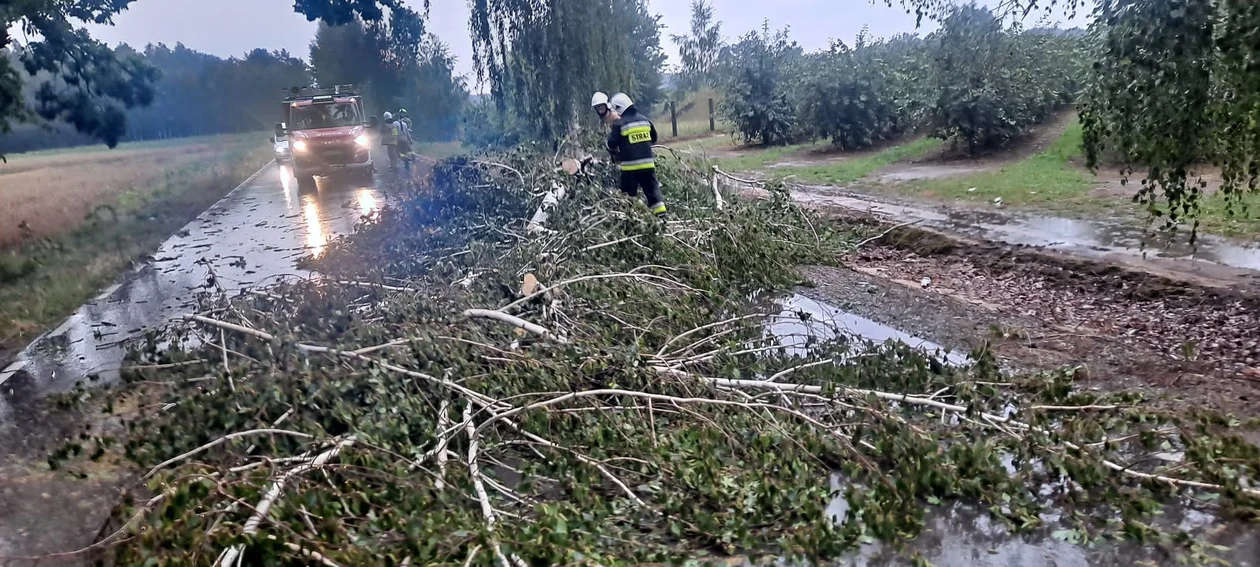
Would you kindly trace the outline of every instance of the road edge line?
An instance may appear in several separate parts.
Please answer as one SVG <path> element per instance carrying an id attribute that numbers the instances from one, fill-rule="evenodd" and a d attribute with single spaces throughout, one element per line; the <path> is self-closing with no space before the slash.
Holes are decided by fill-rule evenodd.
<path id="1" fill-rule="evenodd" d="M 4 369 L 4 371 L 0 373 L 0 385 L 4 384 L 9 379 L 18 372 L 22 370 L 30 361 L 26 359 L 20 358 Z"/>

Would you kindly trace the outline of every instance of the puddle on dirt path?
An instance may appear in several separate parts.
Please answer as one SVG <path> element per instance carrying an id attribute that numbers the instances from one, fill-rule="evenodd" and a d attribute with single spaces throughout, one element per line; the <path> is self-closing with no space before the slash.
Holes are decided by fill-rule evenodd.
<path id="1" fill-rule="evenodd" d="M 1070 536 L 1058 539 L 1052 536 L 1054 530 L 1065 527 L 1056 520 L 1046 520 L 1046 527 L 1035 533 L 1022 535 L 1014 533 L 983 510 L 962 502 L 927 509 L 923 531 L 899 549 L 875 541 L 863 544 L 848 557 L 836 564 L 857 567 L 887 567 L 907 565 L 916 552 L 933 565 L 941 567 L 1069 567 L 1159 565 L 1177 562 L 1150 546 L 1142 546 L 1130 541 L 1103 540 L 1093 544 L 1083 545 L 1069 541 Z M 1260 536 L 1243 526 L 1226 524 L 1214 515 L 1190 509 L 1168 511 L 1168 528 L 1183 530 L 1200 543 L 1209 541 L 1226 549 L 1213 553 L 1226 564 L 1241 567 L 1260 566 Z M 826 509 L 828 516 L 840 525 L 853 520 L 850 505 L 845 496 L 846 485 L 840 475 L 834 474 L 828 479 L 833 496 Z M 796 563 L 780 562 L 784 567 Z"/>
<path id="2" fill-rule="evenodd" d="M 217 277 L 217 283 L 229 292 L 290 276 L 310 277 L 296 268 L 296 261 L 307 255 L 319 256 L 334 237 L 351 232 L 358 221 L 379 211 L 385 196 L 373 186 L 343 185 L 321 179 L 316 193 L 300 194 L 291 175 L 272 164 L 259 172 L 164 243 L 147 264 L 123 276 L 122 281 L 76 311 L 62 326 L 34 341 L 0 377 L 0 427 L 22 418 L 16 415 L 20 407 L 48 393 L 66 391 L 88 376 L 96 377 L 93 383 L 107 383 L 116 380 L 124 352 L 120 344 L 185 313 L 194 306 L 197 294 L 208 290 L 210 268 Z"/>
<path id="3" fill-rule="evenodd" d="M 890 341 L 899 341 L 912 347 L 940 357 L 950 365 L 967 365 L 968 359 L 965 355 L 948 351 L 943 346 L 860 316 L 852 314 L 832 305 L 797 294 L 779 302 L 784 309 L 783 313 L 769 321 L 766 332 L 775 336 L 785 347 L 785 354 L 793 356 L 806 355 L 811 341 L 828 340 L 843 336 L 847 336 L 880 344 Z"/>
<path id="4" fill-rule="evenodd" d="M 878 180 L 884 182 L 904 182 L 937 179 L 983 172 L 986 168 L 979 165 L 974 166 L 958 165 L 913 165 L 895 169 L 886 173 L 879 175 Z"/>
<path id="5" fill-rule="evenodd" d="M 1260 271 L 1260 246 L 1246 244 L 1211 235 L 1200 235 L 1196 247 L 1189 246 L 1188 235 L 1184 233 L 1149 244 L 1144 251 L 1142 245 L 1148 240 L 1146 232 L 1142 227 L 1111 221 L 1098 221 L 1004 212 L 939 208 L 882 202 L 850 194 L 823 194 L 835 188 L 811 187 L 818 192 L 800 191 L 792 193 L 795 199 L 805 204 L 843 207 L 885 217 L 894 222 L 920 222 L 921 225 L 950 231 L 995 242 L 1065 251 L 1096 257 L 1119 254 L 1149 260 L 1182 261 L 1197 260 L 1250 271 Z"/>

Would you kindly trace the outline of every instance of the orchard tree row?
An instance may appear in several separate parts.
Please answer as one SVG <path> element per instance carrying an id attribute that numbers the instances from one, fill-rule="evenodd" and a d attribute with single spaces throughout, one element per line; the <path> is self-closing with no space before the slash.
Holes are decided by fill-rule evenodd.
<path id="1" fill-rule="evenodd" d="M 956 142 L 972 153 L 1004 145 L 1027 128 L 1075 101 L 1087 74 L 1087 39 L 1084 30 L 1022 29 L 984 8 L 963 5 L 944 16 L 939 30 L 925 37 L 902 35 L 885 40 L 871 38 L 865 30 L 850 45 L 836 40 L 827 51 L 807 53 L 790 39 L 787 31 L 771 32 L 768 24 L 761 31 L 749 33 L 730 46 L 718 46 L 718 57 L 708 69 L 684 69 L 683 85 L 717 85 L 724 96 L 721 112 L 726 120 L 747 142 L 770 145 L 826 139 L 842 150 L 863 149 L 919 131 Z M 698 4 L 693 16 L 695 30 L 713 29 L 716 24 L 699 21 L 712 15 Z"/>

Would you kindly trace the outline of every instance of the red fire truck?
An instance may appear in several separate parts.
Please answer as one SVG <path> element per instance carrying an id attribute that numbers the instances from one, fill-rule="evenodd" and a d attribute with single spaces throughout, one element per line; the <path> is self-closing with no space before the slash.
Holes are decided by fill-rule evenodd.
<path id="1" fill-rule="evenodd" d="M 362 99 L 349 84 L 324 89 L 304 88 L 292 88 L 283 102 L 284 123 L 276 124 L 276 139 L 288 138 L 293 170 L 300 190 L 315 189 L 314 176 L 346 175 L 370 181 L 374 168 L 371 149 L 372 139 L 370 133 L 378 124 L 375 116 L 368 117 L 364 112 Z"/>

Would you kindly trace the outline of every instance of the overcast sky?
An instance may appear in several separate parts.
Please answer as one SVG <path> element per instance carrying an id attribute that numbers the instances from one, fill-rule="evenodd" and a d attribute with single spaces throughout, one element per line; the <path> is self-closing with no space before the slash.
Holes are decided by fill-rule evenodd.
<path id="1" fill-rule="evenodd" d="M 137 0 L 130 9 L 116 17 L 114 27 L 92 27 L 92 34 L 112 45 L 123 41 L 139 48 L 149 43 L 183 43 L 190 48 L 224 57 L 242 54 L 253 48 L 285 49 L 305 59 L 316 25 L 293 12 L 291 0 Z M 850 42 L 865 24 L 877 38 L 915 30 L 915 17 L 897 8 L 889 8 L 880 0 L 875 5 L 868 0 L 713 0 L 717 19 L 723 22 L 723 33 L 730 39 L 760 27 L 767 18 L 775 29 L 790 25 L 792 37 L 808 50 L 825 48 L 833 37 Z M 468 0 L 431 0 L 429 29 L 449 45 L 458 59 L 457 71 L 472 77 L 471 45 L 467 30 L 469 13 Z M 662 15 L 664 46 L 674 64 L 677 60 L 677 48 L 669 38 L 670 34 L 685 34 L 689 26 L 690 0 L 649 0 L 651 11 Z M 421 0 L 408 0 L 416 8 L 422 7 Z"/>

